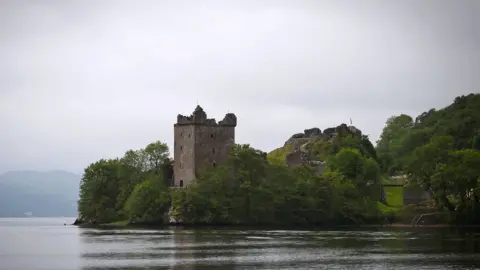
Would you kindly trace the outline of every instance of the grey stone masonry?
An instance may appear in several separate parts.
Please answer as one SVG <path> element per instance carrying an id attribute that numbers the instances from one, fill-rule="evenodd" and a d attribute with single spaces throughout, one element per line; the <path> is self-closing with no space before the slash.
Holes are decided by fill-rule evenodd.
<path id="1" fill-rule="evenodd" d="M 184 187 L 192 183 L 202 171 L 207 170 L 224 163 L 227 159 L 229 146 L 235 143 L 235 128 L 237 124 L 237 119 L 234 113 L 227 113 L 224 118 L 217 123 L 215 119 L 209 119 L 203 109 L 198 105 L 190 116 L 177 115 L 177 124 L 174 124 L 174 180 L 173 182 L 175 187 Z"/>

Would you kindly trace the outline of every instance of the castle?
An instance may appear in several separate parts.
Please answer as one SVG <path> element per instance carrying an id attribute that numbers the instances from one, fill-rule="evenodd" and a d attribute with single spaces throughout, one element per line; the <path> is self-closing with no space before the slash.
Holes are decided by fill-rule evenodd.
<path id="1" fill-rule="evenodd" d="M 192 183 L 203 170 L 207 170 L 223 163 L 227 161 L 229 147 L 235 143 L 235 128 L 237 124 L 237 119 L 234 113 L 227 113 L 223 119 L 217 123 L 215 119 L 209 119 L 203 109 L 198 105 L 190 116 L 177 115 L 177 121 L 174 125 L 174 146 L 173 187 L 184 187 Z M 354 127 L 343 124 L 333 128 L 324 129 L 324 132 L 317 128 L 308 129 L 301 133 L 294 134 L 285 142 L 285 146 L 289 145 L 293 145 L 293 152 L 286 153 L 285 162 L 288 167 L 295 167 L 304 164 L 308 164 L 314 168 L 318 174 L 322 174 L 325 167 L 325 161 L 317 160 L 311 160 L 308 154 L 309 144 L 318 140 L 331 140 L 338 136 L 350 134 L 361 136 L 362 132 Z M 400 188 L 403 198 L 403 204 L 416 204 L 422 202 L 431 198 L 428 192 L 420 188 L 410 187 L 406 187 L 404 182 L 397 184 L 382 184 L 381 194 L 379 200 L 387 205 L 387 201 L 385 188 Z"/>
<path id="2" fill-rule="evenodd" d="M 178 114 L 177 121 L 174 125 L 174 177 L 173 185 L 176 187 L 183 187 L 193 182 L 201 172 L 202 170 L 214 167 L 223 163 L 227 160 L 229 146 L 235 143 L 235 128 L 237 124 L 237 119 L 234 113 L 227 113 L 223 119 L 217 123 L 215 119 L 209 119 L 203 109 L 198 105 L 190 116 L 185 116 Z"/>

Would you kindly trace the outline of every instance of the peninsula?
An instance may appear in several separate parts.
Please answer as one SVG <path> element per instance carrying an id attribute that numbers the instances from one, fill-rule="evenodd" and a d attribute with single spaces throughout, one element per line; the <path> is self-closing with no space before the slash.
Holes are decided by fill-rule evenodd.
<path id="1" fill-rule="evenodd" d="M 316 127 L 307 129 L 288 138 L 282 146 L 268 154 L 251 146 L 235 144 L 236 115 L 228 113 L 220 122 L 208 117 L 203 109 L 198 105 L 190 116 L 178 115 L 174 128 L 174 158 L 170 159 L 167 145 L 157 140 L 140 150 L 128 150 L 122 158 L 97 160 L 86 168 L 82 178 L 78 208 L 80 216 L 76 223 L 101 224 L 130 223 L 141 224 L 240 225 L 331 226 L 397 223 L 414 225 L 431 224 L 477 224 L 480 220 L 480 133 L 480 94 L 456 97 L 451 106 L 438 110 L 432 109 L 414 119 L 407 115 L 394 116 L 388 119 L 380 139 L 375 147 L 359 128 L 342 124 L 322 130 Z"/>

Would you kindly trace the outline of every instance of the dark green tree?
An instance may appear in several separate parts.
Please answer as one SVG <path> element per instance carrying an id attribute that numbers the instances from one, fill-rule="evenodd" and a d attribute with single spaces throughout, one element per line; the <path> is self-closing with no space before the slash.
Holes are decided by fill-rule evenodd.
<path id="1" fill-rule="evenodd" d="M 116 205 L 116 200 L 119 193 L 118 176 L 118 171 L 120 163 L 118 159 L 112 160 L 105 160 L 103 159 L 90 165 L 85 170 L 80 185 L 80 198 L 78 204 L 78 210 L 81 218 L 88 221 L 101 223 L 115 221 L 118 217 L 115 207 Z"/>
<path id="2" fill-rule="evenodd" d="M 413 120 L 410 116 L 403 114 L 399 116 L 393 116 L 388 119 L 380 137 L 377 143 L 376 151 L 381 162 L 381 167 L 383 171 L 392 174 L 401 171 L 400 157 L 403 145 L 404 138 L 413 126 Z"/>
<path id="3" fill-rule="evenodd" d="M 167 187 L 165 184 L 164 180 L 156 175 L 152 174 L 144 181 L 140 184 L 136 185 L 131 195 L 128 199 L 125 205 L 125 211 L 130 221 L 142 223 L 149 223 L 160 224 L 164 222 L 170 205 L 170 195 Z"/>

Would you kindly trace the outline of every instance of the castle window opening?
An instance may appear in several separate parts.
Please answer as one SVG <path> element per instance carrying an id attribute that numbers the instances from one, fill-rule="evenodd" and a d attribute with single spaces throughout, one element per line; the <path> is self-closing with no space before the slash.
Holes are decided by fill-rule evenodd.
<path id="1" fill-rule="evenodd" d="M 180 146 L 180 150 L 183 151 L 183 146 Z"/>
<path id="2" fill-rule="evenodd" d="M 188 134 L 188 138 L 191 138 L 191 134 Z"/>
<path id="3" fill-rule="evenodd" d="M 179 166 L 181 168 L 183 168 L 183 163 L 180 163 Z"/>
<path id="4" fill-rule="evenodd" d="M 210 138 L 213 139 L 215 138 L 213 137 L 215 137 L 213 133 L 211 135 L 210 133 Z"/>
<path id="5" fill-rule="evenodd" d="M 212 153 L 215 153 L 215 148 L 212 148 Z"/>
<path id="6" fill-rule="evenodd" d="M 182 138 L 184 134 L 183 133 L 182 131 L 180 134 L 180 135 Z"/>
<path id="7" fill-rule="evenodd" d="M 179 185 L 181 187 L 183 187 L 183 180 L 180 180 Z"/>
<path id="8" fill-rule="evenodd" d="M 212 165 L 214 166 L 212 167 L 216 167 L 216 163 L 214 161 Z"/>

